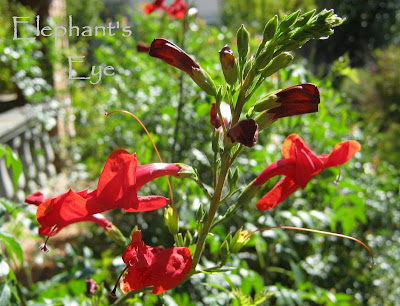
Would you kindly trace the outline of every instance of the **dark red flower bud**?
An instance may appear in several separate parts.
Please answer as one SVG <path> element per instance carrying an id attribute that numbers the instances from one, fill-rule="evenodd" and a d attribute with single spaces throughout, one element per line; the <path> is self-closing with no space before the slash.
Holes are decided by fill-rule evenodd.
<path id="1" fill-rule="evenodd" d="M 137 44 L 137 52 L 139 52 L 148 53 L 150 49 L 150 46 L 147 44 L 141 41 L 140 40 Z"/>
<path id="2" fill-rule="evenodd" d="M 309 113 L 318 112 L 318 105 L 320 102 L 320 97 L 318 89 L 316 85 L 308 83 L 292 86 L 283 90 L 282 90 L 275 94 L 279 98 L 274 102 L 282 104 L 279 106 L 271 109 L 266 112 L 269 114 L 274 114 L 274 120 L 285 117 Z"/>
<path id="3" fill-rule="evenodd" d="M 228 131 L 227 135 L 231 140 L 233 142 L 238 142 L 248 147 L 251 147 L 255 145 L 257 141 L 258 135 L 258 124 L 252 119 L 248 119 L 240 121 Z"/>
<path id="4" fill-rule="evenodd" d="M 158 58 L 162 60 L 168 64 L 177 68 L 183 71 L 193 77 L 193 72 L 192 68 L 200 68 L 200 66 L 185 52 L 180 48 L 174 44 L 165 39 L 159 38 L 154 39 L 150 47 L 149 54 L 150 56 Z"/>

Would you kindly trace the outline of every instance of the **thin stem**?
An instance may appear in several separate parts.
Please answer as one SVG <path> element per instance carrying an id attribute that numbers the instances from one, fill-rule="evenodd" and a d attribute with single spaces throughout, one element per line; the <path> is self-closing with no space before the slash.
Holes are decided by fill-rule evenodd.
<path id="1" fill-rule="evenodd" d="M 249 236 L 254 233 L 263 230 L 267 230 L 277 228 L 286 229 L 290 229 L 310 232 L 317 233 L 334 236 L 351 240 L 356 242 L 362 245 L 368 252 L 371 258 L 372 263 L 370 267 L 375 266 L 374 258 L 372 253 L 368 246 L 366 244 L 359 240 L 353 237 L 341 234 L 323 231 L 317 230 L 298 227 L 286 226 L 275 226 L 271 227 L 264 227 L 251 232 L 246 236 Z"/>
<path id="2" fill-rule="evenodd" d="M 134 118 L 141 126 L 149 138 L 156 153 L 160 162 L 163 163 L 162 159 L 156 146 L 153 140 L 152 139 L 150 134 L 147 129 L 138 117 L 131 113 L 127 111 L 123 110 L 117 110 L 104 114 L 108 117 L 110 114 L 117 113 L 122 113 L 127 114 Z M 173 196 L 171 184 L 169 179 L 167 175 L 165 178 L 166 178 L 168 186 L 170 196 L 171 200 L 171 205 L 173 209 L 175 209 L 174 205 L 174 201 Z"/>
<path id="3" fill-rule="evenodd" d="M 215 215 L 220 202 L 222 191 L 227 173 L 229 168 L 227 165 L 222 164 L 221 172 L 220 173 L 213 197 L 212 197 L 209 211 L 207 215 L 207 220 L 199 236 L 196 246 L 195 252 L 193 256 L 192 272 L 187 275 L 189 277 L 195 273 L 195 269 L 199 261 L 204 245 L 206 239 L 211 227 Z"/>

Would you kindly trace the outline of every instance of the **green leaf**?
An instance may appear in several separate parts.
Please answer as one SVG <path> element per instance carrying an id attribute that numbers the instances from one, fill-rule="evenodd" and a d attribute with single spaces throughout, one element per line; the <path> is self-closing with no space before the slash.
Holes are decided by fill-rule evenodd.
<path id="1" fill-rule="evenodd" d="M 9 304 L 11 297 L 11 291 L 7 283 L 4 283 L 0 285 L 0 305 L 9 305 Z"/>
<path id="2" fill-rule="evenodd" d="M 13 182 L 14 190 L 17 190 L 17 187 L 18 179 L 22 171 L 22 164 L 9 146 L 6 146 L 2 149 L 5 153 L 5 163 L 7 168 L 11 168 L 13 177 Z"/>
<path id="3" fill-rule="evenodd" d="M 16 265 L 16 263 L 15 256 L 22 264 L 23 260 L 23 254 L 22 249 L 20 245 L 16 239 L 8 233 L 0 232 L 0 240 L 3 244 L 9 254 L 15 265 Z"/>

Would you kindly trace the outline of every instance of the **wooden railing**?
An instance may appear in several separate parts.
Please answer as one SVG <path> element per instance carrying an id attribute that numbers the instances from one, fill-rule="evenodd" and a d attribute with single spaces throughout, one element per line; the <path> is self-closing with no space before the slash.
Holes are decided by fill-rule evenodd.
<path id="1" fill-rule="evenodd" d="M 55 156 L 53 148 L 48 132 L 44 129 L 42 125 L 32 113 L 28 106 L 10 109 L 8 112 L 0 113 L 0 143 L 9 145 L 22 163 L 22 172 L 19 178 L 17 190 L 14 190 L 12 180 L 12 172 L 6 166 L 4 157 L 0 159 L 0 196 L 17 201 L 23 201 L 26 195 L 32 192 L 39 190 L 39 187 L 44 186 L 47 181 L 56 175 L 56 170 L 54 164 Z"/>

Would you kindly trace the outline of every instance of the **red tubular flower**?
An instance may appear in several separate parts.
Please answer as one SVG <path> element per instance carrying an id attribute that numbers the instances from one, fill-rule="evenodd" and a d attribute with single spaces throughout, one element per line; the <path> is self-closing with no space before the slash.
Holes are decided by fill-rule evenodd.
<path id="1" fill-rule="evenodd" d="M 164 0 L 155 0 L 154 3 L 147 3 L 144 7 L 144 12 L 145 14 L 149 14 L 153 12 L 158 9 L 162 9 L 166 11 L 167 11 L 167 7 L 163 5 Z"/>
<path id="2" fill-rule="evenodd" d="M 178 164 L 166 164 L 160 163 L 138 166 L 136 158 L 136 154 L 131 154 L 123 150 L 118 150 L 111 153 L 104 167 L 98 182 L 97 189 L 89 193 L 85 190 L 79 192 L 69 191 L 56 197 L 46 200 L 38 206 L 36 217 L 39 223 L 45 227 L 62 227 L 72 223 L 78 222 L 95 214 L 116 208 L 120 208 L 128 212 L 133 212 L 150 211 L 165 206 L 169 200 L 164 197 L 158 196 L 137 196 L 138 189 L 146 183 L 155 178 L 166 175 L 170 175 L 179 176 L 181 171 L 183 171 L 183 167 Z"/>
<path id="3" fill-rule="evenodd" d="M 283 159 L 274 162 L 261 172 L 253 182 L 252 185 L 257 186 L 261 186 L 269 179 L 277 175 L 285 175 L 272 189 L 258 201 L 256 205 L 259 210 L 271 209 L 284 200 L 295 191 L 299 188 L 304 189 L 307 184 L 313 176 L 317 174 L 324 169 L 342 164 L 348 161 L 354 154 L 360 150 L 360 144 L 352 140 L 341 142 L 334 147 L 331 153 L 317 156 L 310 149 L 300 137 L 295 134 L 291 134 L 285 140 L 281 148 Z"/>
<path id="4" fill-rule="evenodd" d="M 189 249 L 185 247 L 175 247 L 166 249 L 148 246 L 141 240 L 141 232 L 137 231 L 132 234 L 132 239 L 129 245 L 122 255 L 122 258 L 127 267 L 128 272 L 124 276 L 120 284 L 121 290 L 125 293 L 132 290 L 138 290 L 145 287 L 153 286 L 153 294 L 159 294 L 174 287 L 180 283 L 189 272 L 191 270 L 192 260 Z M 115 294 L 115 287 L 111 294 Z"/>
<path id="5" fill-rule="evenodd" d="M 186 4 L 184 1 L 180 0 L 174 0 L 169 8 L 167 8 L 167 12 L 169 15 L 179 19 L 183 19 L 185 15 L 186 11 Z"/>
<path id="6" fill-rule="evenodd" d="M 149 55 L 158 58 L 162 60 L 168 64 L 177 68 L 183 71 L 193 77 L 193 73 L 192 68 L 200 68 L 200 66 L 185 52 L 180 48 L 174 44 L 165 39 L 159 38 L 154 39 L 150 47 Z"/>
<path id="7" fill-rule="evenodd" d="M 237 123 L 236 125 L 229 129 L 227 135 L 231 140 L 233 142 L 238 142 L 248 147 L 252 147 L 256 144 L 258 137 L 258 124 L 252 119 L 245 119 L 247 120 L 242 120 Z"/>
<path id="8" fill-rule="evenodd" d="M 309 113 L 318 112 L 318 105 L 320 102 L 320 98 L 318 88 L 313 84 L 307 83 L 305 84 L 301 84 L 289 87 L 275 94 L 278 98 L 275 102 L 280 104 L 280 106 L 270 109 L 266 112 L 269 114 L 274 114 L 273 120 L 285 117 Z"/>
<path id="9" fill-rule="evenodd" d="M 228 125 L 231 120 L 231 112 L 230 105 L 222 101 L 220 105 L 220 109 L 222 117 L 225 127 L 229 126 Z M 210 112 L 210 123 L 213 124 L 216 129 L 220 127 L 221 125 L 219 117 L 216 111 L 216 102 L 213 102 L 212 105 Z"/>

